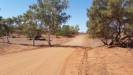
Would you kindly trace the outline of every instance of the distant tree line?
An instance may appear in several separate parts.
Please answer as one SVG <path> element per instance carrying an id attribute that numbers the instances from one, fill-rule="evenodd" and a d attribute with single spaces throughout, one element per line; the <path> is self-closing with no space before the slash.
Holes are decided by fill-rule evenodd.
<path id="1" fill-rule="evenodd" d="M 89 21 L 87 22 L 88 32 L 92 37 L 96 38 L 100 38 L 101 40 L 104 44 L 109 46 L 109 47 L 113 46 L 128 47 L 133 47 L 133 0 L 94 0 L 93 3 L 92 7 L 89 9 L 88 10 L 88 14 L 87 14 L 89 18 Z"/>
<path id="2" fill-rule="evenodd" d="M 63 25 L 62 27 L 58 28 L 58 29 L 55 33 L 55 35 L 66 36 L 71 37 L 75 35 L 76 34 L 78 34 L 79 30 L 79 26 L 78 25 L 74 26 L 68 25 Z"/>

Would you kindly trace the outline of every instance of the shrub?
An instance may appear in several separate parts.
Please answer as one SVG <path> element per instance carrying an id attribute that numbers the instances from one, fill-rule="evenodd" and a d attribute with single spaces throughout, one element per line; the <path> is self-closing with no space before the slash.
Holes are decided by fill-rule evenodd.
<path id="1" fill-rule="evenodd" d="M 78 25 L 74 26 L 64 25 L 62 27 L 57 30 L 55 34 L 58 35 L 65 36 L 69 36 L 69 37 L 74 35 L 77 34 L 78 34 L 79 28 L 79 26 Z"/>

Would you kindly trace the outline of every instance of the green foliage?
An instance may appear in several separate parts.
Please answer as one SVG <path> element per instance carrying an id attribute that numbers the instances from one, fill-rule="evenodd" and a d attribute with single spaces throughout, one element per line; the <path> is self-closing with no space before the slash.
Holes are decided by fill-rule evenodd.
<path id="1" fill-rule="evenodd" d="M 28 38 L 33 39 L 39 39 L 41 36 L 43 32 L 43 27 L 42 29 L 40 25 L 39 27 L 39 25 L 36 18 L 35 17 L 34 12 L 30 10 L 27 11 L 27 12 L 22 15 L 24 16 L 21 16 L 21 20 L 22 24 L 19 25 L 19 27 L 22 31 L 24 35 L 25 34 Z"/>
<path id="2" fill-rule="evenodd" d="M 51 46 L 50 37 L 51 33 L 54 33 L 61 25 L 62 24 L 66 22 L 70 17 L 70 16 L 66 14 L 65 10 L 67 9 L 68 5 L 68 0 L 37 0 L 37 3 L 30 6 L 30 9 L 33 13 L 34 11 L 34 14 L 35 18 L 39 20 L 45 27 L 47 29 L 48 35 L 48 42 L 49 46 Z"/>
<path id="3" fill-rule="evenodd" d="M 5 30 L 5 28 L 1 23 L 0 26 L 0 37 L 1 37 L 5 36 L 5 32 L 4 34 Z"/>
<path id="4" fill-rule="evenodd" d="M 101 38 L 104 44 L 109 45 L 113 45 L 124 46 L 125 48 L 125 44 L 127 47 L 127 43 L 129 45 L 128 41 L 133 41 L 133 35 L 132 37 L 133 29 L 133 8 L 132 10 L 133 6 L 133 0 L 94 0 L 93 3 L 92 7 L 88 10 L 88 14 L 87 14 L 89 18 L 89 21 L 87 23 L 88 31 L 91 36 L 95 38 Z M 133 42 L 131 42 L 130 45 L 133 45 Z"/>
<path id="5" fill-rule="evenodd" d="M 37 25 L 33 24 L 29 24 L 31 25 L 27 25 L 24 32 L 25 32 L 25 34 L 28 38 L 37 40 L 38 39 L 41 37 L 43 30 L 42 29 L 37 27 Z"/>
<path id="6" fill-rule="evenodd" d="M 0 37 L 2 37 L 6 36 L 7 42 L 7 43 L 11 43 L 10 42 L 8 38 L 9 38 L 9 35 L 10 37 L 14 30 L 13 22 L 12 18 L 7 18 L 5 19 L 1 17 L 0 20 Z"/>
<path id="7" fill-rule="evenodd" d="M 66 22 L 69 18 L 70 16 L 66 14 L 67 13 L 63 11 L 66 10 L 68 6 L 68 0 L 37 0 L 38 3 L 36 4 L 31 5 L 30 8 L 31 11 L 34 11 L 34 14 L 38 20 L 42 22 L 48 29 L 49 27 L 48 31 L 50 28 L 51 34 L 52 32 L 52 31 L 57 29 L 61 24 Z"/>
<path id="8" fill-rule="evenodd" d="M 63 25 L 62 27 L 58 29 L 58 32 L 57 30 L 55 34 L 57 35 L 64 36 L 75 36 L 73 35 L 78 34 L 79 28 L 79 26 L 78 25 L 74 26 L 67 25 Z"/>
<path id="9" fill-rule="evenodd" d="M 13 22 L 14 21 L 10 18 L 5 19 L 1 17 L 0 24 L 0 35 L 3 36 L 10 36 L 14 29 Z"/>

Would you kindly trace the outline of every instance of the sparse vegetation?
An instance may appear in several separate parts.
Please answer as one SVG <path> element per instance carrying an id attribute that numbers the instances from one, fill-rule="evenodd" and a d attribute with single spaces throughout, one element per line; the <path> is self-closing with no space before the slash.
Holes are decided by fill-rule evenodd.
<path id="1" fill-rule="evenodd" d="M 51 41 L 51 34 L 55 33 L 60 28 L 63 23 L 67 22 L 67 21 L 70 17 L 70 15 L 67 15 L 65 11 L 68 7 L 68 0 L 37 0 L 37 3 L 34 4 L 29 6 L 29 9 L 23 14 L 17 17 L 10 18 L 6 19 L 2 19 L 1 17 L 1 24 L 4 24 L 2 25 L 4 26 L 1 25 L 1 36 L 7 36 L 8 43 L 9 43 L 9 39 L 8 38 L 10 34 L 12 31 L 13 30 L 15 34 L 25 35 L 29 38 L 33 40 L 33 46 L 34 44 L 35 39 L 39 38 L 40 37 L 41 37 L 42 32 L 46 32 L 47 35 L 48 33 L 48 42 L 49 46 L 52 46 Z M 2 29 L 3 29 L 4 27 L 4 34 Z"/>
<path id="2" fill-rule="evenodd" d="M 66 36 L 70 37 L 75 35 L 78 34 L 79 30 L 79 26 L 78 25 L 74 26 L 67 25 L 63 25 L 62 27 L 58 29 L 55 33 L 58 37 L 58 35 L 62 36 Z"/>
<path id="3" fill-rule="evenodd" d="M 0 8 L 0 65 L 0 75 L 133 75 L 133 16 L 133 0 L 17 0 L 5 0 L 0 0 L 0 7 L 1 8 L 4 9 L 4 13 Z M 86 29 L 84 24 L 86 20 L 86 17 L 88 17 L 87 26 L 88 32 L 87 34 Z M 70 9 L 68 10 L 69 5 L 69 1 L 70 1 Z M 86 15 L 86 8 L 87 10 L 87 16 Z M 70 22 L 66 22 L 69 20 L 70 18 Z M 79 23 L 81 25 L 75 25 Z M 72 14 L 72 20 L 71 17 Z"/>

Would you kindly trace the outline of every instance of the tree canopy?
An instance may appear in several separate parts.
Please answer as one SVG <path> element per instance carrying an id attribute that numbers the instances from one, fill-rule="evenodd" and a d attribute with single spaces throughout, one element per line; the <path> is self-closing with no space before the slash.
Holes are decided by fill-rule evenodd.
<path id="1" fill-rule="evenodd" d="M 50 37 L 51 33 L 55 32 L 61 24 L 66 22 L 68 20 L 70 16 L 66 14 L 65 10 L 68 8 L 68 0 L 37 0 L 37 3 L 30 6 L 30 10 L 33 12 L 36 17 L 35 18 L 39 20 L 47 29 L 48 33 L 48 40 L 49 46 L 51 46 Z"/>
<path id="2" fill-rule="evenodd" d="M 115 45 L 125 47 L 129 46 L 133 46 L 133 0 L 94 0 L 93 3 L 92 7 L 89 10 L 88 8 L 88 12 L 87 14 L 89 18 L 89 22 L 88 20 L 87 25 L 89 34 L 93 35 L 91 36 L 97 38 L 101 38 L 102 42 L 106 45 L 111 45 L 109 46 Z"/>

